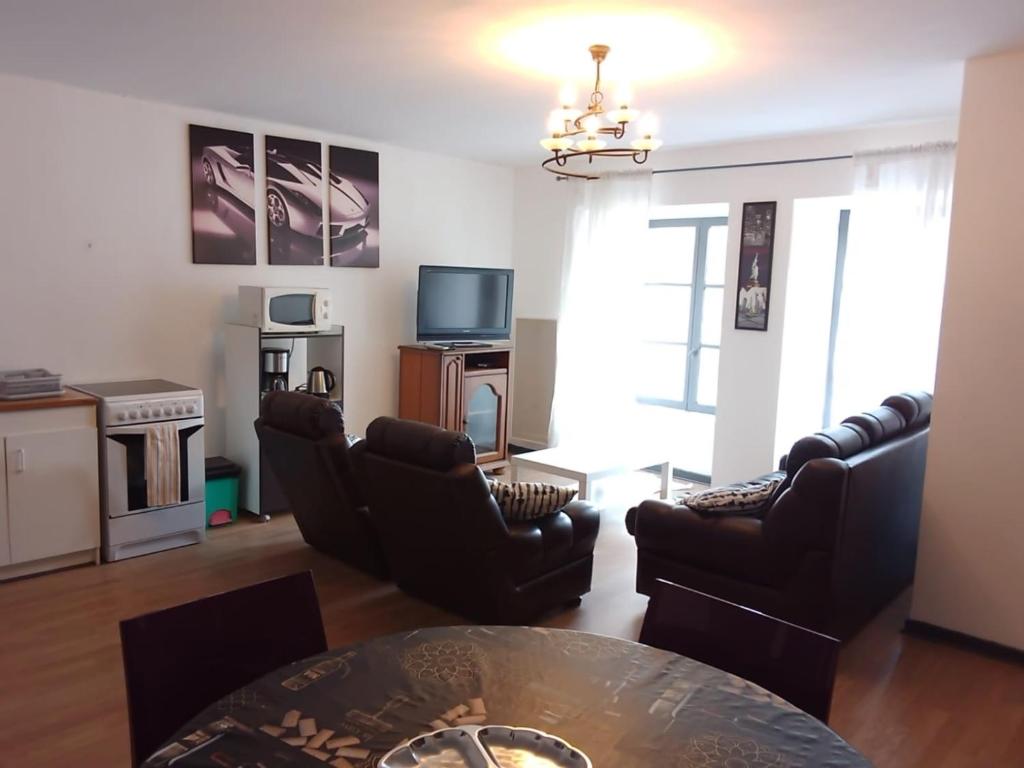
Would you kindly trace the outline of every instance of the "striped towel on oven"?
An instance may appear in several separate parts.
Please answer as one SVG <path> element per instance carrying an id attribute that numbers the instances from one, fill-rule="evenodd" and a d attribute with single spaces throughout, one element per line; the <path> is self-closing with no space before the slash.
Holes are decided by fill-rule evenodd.
<path id="1" fill-rule="evenodd" d="M 177 427 L 172 421 L 147 425 L 145 437 L 145 464 L 147 507 L 157 507 L 180 503 L 181 499 L 180 482 L 180 453 Z"/>

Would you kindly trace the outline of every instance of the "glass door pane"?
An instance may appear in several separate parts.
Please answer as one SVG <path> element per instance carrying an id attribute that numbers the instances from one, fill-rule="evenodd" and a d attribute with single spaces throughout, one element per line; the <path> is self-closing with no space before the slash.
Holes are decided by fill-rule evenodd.
<path id="1" fill-rule="evenodd" d="M 696 400 L 698 405 L 708 407 L 716 407 L 719 359 L 719 349 L 711 347 L 702 347 L 699 354 L 700 358 L 699 363 Z"/>
<path id="2" fill-rule="evenodd" d="M 723 303 L 724 289 L 720 287 L 710 287 L 704 289 L 703 294 L 701 328 L 701 343 L 707 345 L 718 346 L 721 342 Z"/>
<path id="3" fill-rule="evenodd" d="M 639 367 L 638 384 L 639 396 L 650 399 L 682 403 L 684 398 L 687 357 L 687 347 L 683 344 L 667 344 L 643 343 L 639 350 Z"/>
<path id="4" fill-rule="evenodd" d="M 643 282 L 650 283 L 688 284 L 692 282 L 694 257 L 697 231 L 695 226 L 674 226 L 670 227 L 653 227 L 648 230 L 648 247 L 643 262 Z"/>
<path id="5" fill-rule="evenodd" d="M 499 396 L 488 384 L 483 384 L 473 391 L 467 407 L 467 420 L 466 431 L 474 442 L 478 453 L 486 453 L 496 451 L 498 444 Z"/>
<path id="6" fill-rule="evenodd" d="M 671 285 L 648 285 L 643 288 L 643 300 L 639 328 L 643 341 L 651 341 L 684 343 L 688 340 L 691 309 L 691 287 Z"/>
<path id="7" fill-rule="evenodd" d="M 706 285 L 725 285 L 725 270 L 727 237 L 728 229 L 727 225 L 716 225 L 710 227 L 707 232 L 705 273 L 704 277 Z"/>

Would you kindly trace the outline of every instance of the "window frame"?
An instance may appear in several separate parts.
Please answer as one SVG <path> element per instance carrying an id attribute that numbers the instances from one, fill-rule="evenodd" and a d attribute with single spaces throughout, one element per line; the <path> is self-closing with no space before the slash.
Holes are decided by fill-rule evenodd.
<path id="1" fill-rule="evenodd" d="M 831 315 L 831 321 L 827 357 L 827 365 L 824 402 L 822 418 L 822 429 L 828 429 L 831 425 L 834 390 L 835 366 L 835 353 L 840 314 L 844 275 L 847 251 L 850 215 L 850 208 L 842 208 L 839 213 L 839 217 Z"/>
<path id="2" fill-rule="evenodd" d="M 644 404 L 668 407 L 694 412 L 714 415 L 717 407 L 698 403 L 697 398 L 702 348 L 721 349 L 721 344 L 705 344 L 701 342 L 703 319 L 704 295 L 706 287 L 721 288 L 725 292 L 725 283 L 708 285 L 706 279 L 708 234 L 711 227 L 722 226 L 728 227 L 728 216 L 694 217 L 649 220 L 649 228 L 695 227 L 693 262 L 690 286 L 691 292 L 689 325 L 686 342 L 643 342 L 686 347 L 685 369 L 683 373 L 683 400 L 673 400 L 660 398 L 638 397 L 638 401 Z M 684 286 L 684 283 L 645 282 L 644 287 L 661 285 Z"/>

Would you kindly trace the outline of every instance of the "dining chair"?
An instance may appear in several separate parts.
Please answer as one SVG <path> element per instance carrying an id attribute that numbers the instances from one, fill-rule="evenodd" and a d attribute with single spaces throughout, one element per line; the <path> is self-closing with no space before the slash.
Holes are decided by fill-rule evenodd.
<path id="1" fill-rule="evenodd" d="M 833 638 L 750 609 L 658 578 L 646 612 L 640 635 L 641 643 L 684 655 L 758 684 L 827 724 L 828 720 L 840 643 Z"/>
<path id="2" fill-rule="evenodd" d="M 211 704 L 257 678 L 291 662 L 326 651 L 327 643 L 312 572 L 307 571 L 255 584 L 121 621 L 120 630 L 128 705 L 133 766 L 139 766 L 183 725 Z"/>

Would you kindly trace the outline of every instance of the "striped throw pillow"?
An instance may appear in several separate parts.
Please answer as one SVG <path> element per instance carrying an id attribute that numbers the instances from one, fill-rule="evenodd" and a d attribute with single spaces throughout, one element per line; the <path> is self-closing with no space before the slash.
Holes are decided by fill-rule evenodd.
<path id="1" fill-rule="evenodd" d="M 577 493 L 576 489 L 548 484 L 525 482 L 507 483 L 491 480 L 488 485 L 505 519 L 511 522 L 532 520 L 556 513 L 572 500 Z"/>
<path id="2" fill-rule="evenodd" d="M 763 476 L 754 480 L 711 489 L 695 493 L 678 500 L 693 510 L 710 514 L 727 515 L 746 515 L 757 514 L 770 499 L 785 477 L 785 472 L 780 471 Z"/>

